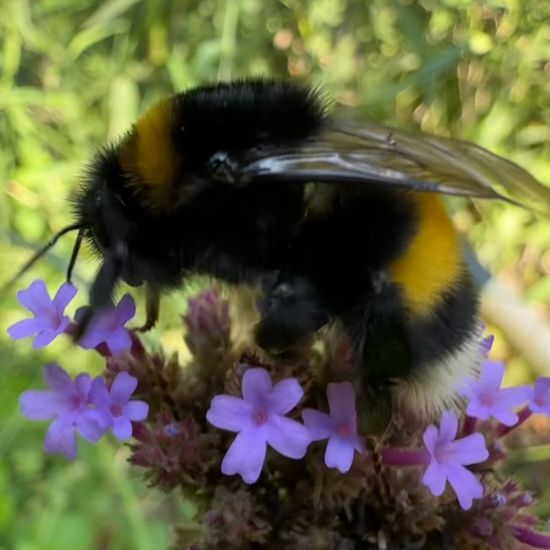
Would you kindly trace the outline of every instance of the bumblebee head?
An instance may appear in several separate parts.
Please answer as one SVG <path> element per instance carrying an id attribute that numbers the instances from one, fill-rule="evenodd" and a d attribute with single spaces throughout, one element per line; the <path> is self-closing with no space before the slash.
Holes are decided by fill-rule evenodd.
<path id="1" fill-rule="evenodd" d="M 177 271 L 169 268 L 177 261 L 170 247 L 163 242 L 162 236 L 168 229 L 167 216 L 156 212 L 147 205 L 142 203 L 134 188 L 137 178 L 144 178 L 150 165 L 144 164 L 144 171 L 140 171 L 140 165 L 128 167 L 125 163 L 126 147 L 141 147 L 139 140 L 135 140 L 135 133 L 131 132 L 119 144 L 102 149 L 90 163 L 84 179 L 84 184 L 73 198 L 75 215 L 83 235 L 102 262 L 90 292 L 90 305 L 98 307 L 110 302 L 112 291 L 119 280 L 133 286 L 138 286 L 144 283 L 157 284 L 172 284 L 172 280 L 166 280 L 166 273 Z M 152 178 L 146 181 L 155 183 L 160 184 L 160 180 Z"/>
<path id="2" fill-rule="evenodd" d="M 140 275 L 132 264 L 131 237 L 135 229 L 131 204 L 127 202 L 123 183 L 127 175 L 119 163 L 118 149 L 109 147 L 100 152 L 90 167 L 86 179 L 86 183 L 73 199 L 77 219 L 83 228 L 84 236 L 98 256 L 102 259 L 102 266 L 98 274 L 98 279 L 103 277 L 106 290 L 100 293 L 106 296 L 99 301 L 107 301 L 117 280 L 120 279 L 135 287 L 142 282 Z"/>

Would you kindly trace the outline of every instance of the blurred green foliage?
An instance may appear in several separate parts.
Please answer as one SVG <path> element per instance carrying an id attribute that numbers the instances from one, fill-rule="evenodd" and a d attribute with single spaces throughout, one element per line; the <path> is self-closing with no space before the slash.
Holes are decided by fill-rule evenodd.
<path id="1" fill-rule="evenodd" d="M 6 281 L 33 249 L 70 221 L 67 193 L 76 186 L 87 158 L 96 147 L 122 133 L 146 107 L 160 97 L 199 83 L 250 75 L 284 76 L 322 85 L 335 101 L 335 107 L 355 108 L 355 113 L 388 124 L 470 139 L 518 162 L 550 183 L 550 3 L 540 0 L 277 0 L 145 0 L 0 0 L 0 8 L 0 204 L 0 281 Z M 101 366 L 63 341 L 40 353 L 30 353 L 28 341 L 14 345 L 2 337 L 0 352 L 0 548 L 28 550 L 87 548 L 143 549 L 167 547 L 170 518 L 182 504 L 146 489 L 138 479 L 138 472 L 125 469 L 125 450 L 116 451 L 107 442 L 96 447 L 81 444 L 81 459 L 71 464 L 58 457 L 45 457 L 41 451 L 44 426 L 23 422 L 16 407 L 19 392 L 40 383 L 40 365 L 67 356 L 61 363 L 74 371 Z M 483 262 L 519 287 L 548 314 L 550 294 L 550 222 L 536 220 L 530 213 L 502 205 L 454 203 L 456 222 L 471 237 Z M 41 276 L 54 287 L 61 282 L 73 242 L 66 237 L 20 284 Z M 179 299 L 162 332 L 164 342 L 177 348 L 179 333 L 176 315 Z M 20 316 L 14 297 L 2 301 L 1 331 Z M 90 280 L 94 263 L 80 261 L 76 270 L 76 283 Z"/>

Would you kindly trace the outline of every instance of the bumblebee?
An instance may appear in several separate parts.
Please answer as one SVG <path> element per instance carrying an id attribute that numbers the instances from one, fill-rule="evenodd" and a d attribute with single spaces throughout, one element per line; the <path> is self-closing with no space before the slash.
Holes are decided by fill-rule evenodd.
<path id="1" fill-rule="evenodd" d="M 373 389 L 394 380 L 395 399 L 415 403 L 416 413 L 428 417 L 453 397 L 455 382 L 479 361 L 480 325 L 477 298 L 462 252 L 460 241 L 439 195 L 444 194 L 550 203 L 550 192 L 520 167 L 472 144 L 439 137 L 414 135 L 372 124 L 359 125 L 329 117 L 320 91 L 280 81 L 248 80 L 195 88 L 168 98 L 151 107 L 118 142 L 104 147 L 91 162 L 80 190 L 74 195 L 76 222 L 63 231 L 79 231 L 69 268 L 69 278 L 82 240 L 88 241 L 102 261 L 90 291 L 91 310 L 108 305 L 117 282 L 147 286 L 147 329 L 157 321 L 159 296 L 167 288 L 180 286 L 190 274 L 205 274 L 236 285 L 260 284 L 263 291 L 255 337 L 258 346 L 275 353 L 287 350 L 328 324 L 338 323 L 350 338 L 365 386 Z"/>

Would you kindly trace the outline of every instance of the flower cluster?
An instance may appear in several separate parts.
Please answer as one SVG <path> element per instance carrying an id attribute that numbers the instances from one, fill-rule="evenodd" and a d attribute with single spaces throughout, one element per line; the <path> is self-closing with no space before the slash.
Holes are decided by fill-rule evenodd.
<path id="1" fill-rule="evenodd" d="M 68 459 L 74 459 L 77 453 L 76 438 L 77 433 L 90 442 L 96 442 L 110 429 L 118 440 L 128 440 L 132 434 L 132 422 L 146 420 L 149 405 L 142 401 L 129 401 L 137 386 L 137 379 L 126 373 L 119 373 L 108 388 L 103 377 L 96 377 L 93 381 L 88 373 L 81 373 L 73 379 L 59 365 L 51 364 L 44 367 L 44 375 L 48 390 L 30 391 L 23 392 L 20 397 L 20 405 L 23 415 L 31 420 L 53 420 L 45 435 L 45 451 L 51 453 L 63 453 Z M 8 328 L 8 334 L 15 340 L 35 335 L 33 347 L 38 348 L 45 347 L 61 334 L 73 332 L 71 322 L 64 310 L 77 294 L 76 288 L 69 283 L 62 285 L 52 300 L 43 281 L 37 280 L 32 283 L 29 288 L 18 292 L 18 302 L 33 314 L 33 318 L 21 320 Z M 131 296 L 125 295 L 115 307 L 106 309 L 93 317 L 86 331 L 78 342 L 85 349 L 102 347 L 108 354 L 119 355 L 129 350 L 132 343 L 129 331 L 123 325 L 135 315 L 135 304 Z M 85 312 L 81 309 L 75 314 L 76 320 Z"/>
<path id="2" fill-rule="evenodd" d="M 48 390 L 23 392 L 20 399 L 22 413 L 31 420 L 52 420 L 46 435 L 45 450 L 76 457 L 76 434 L 93 443 L 110 430 L 120 442 L 132 437 L 130 462 L 145 469 L 148 482 L 166 491 L 180 487 L 195 498 L 204 515 L 194 523 L 177 528 L 177 548 L 241 548 L 253 545 L 287 548 L 306 547 L 379 548 L 381 539 L 387 547 L 433 547 L 515 548 L 519 544 L 550 549 L 550 537 L 537 530 L 538 520 L 526 511 L 534 500 L 513 481 L 494 474 L 506 458 L 506 437 L 535 413 L 550 415 L 550 378 L 540 377 L 533 387 L 502 388 L 504 365 L 486 358 L 491 349 L 492 337 L 480 343 L 481 368 L 476 378 L 465 380 L 455 390 L 464 397 L 465 412 L 444 410 L 437 422 L 401 417 L 399 410 L 392 410 L 392 420 L 382 432 L 371 428 L 369 407 L 355 379 L 345 338 L 325 339 L 302 351 L 300 356 L 274 366 L 242 339 L 233 342 L 229 305 L 218 290 L 207 290 L 190 300 L 183 334 L 193 356 L 183 369 L 177 358 L 146 351 L 135 334 L 123 327 L 135 314 L 135 304 L 128 294 L 114 307 L 96 314 L 78 343 L 86 349 L 94 348 L 106 358 L 106 374 L 94 379 L 84 372 L 73 379 L 57 364 L 44 367 Z M 35 336 L 34 347 L 43 347 L 62 333 L 74 334 L 74 326 L 64 311 L 77 292 L 73 285 L 63 285 L 51 300 L 43 282 L 38 280 L 17 296 L 34 317 L 12 325 L 7 331 L 13 339 Z M 130 400 L 138 386 L 141 400 Z"/>
<path id="3" fill-rule="evenodd" d="M 35 335 L 33 348 L 41 348 L 48 345 L 61 334 L 72 332 L 73 326 L 69 318 L 65 313 L 65 309 L 77 294 L 77 289 L 70 283 L 66 283 L 61 286 L 52 300 L 43 280 L 36 280 L 26 289 L 18 292 L 18 302 L 33 314 L 33 318 L 22 320 L 8 327 L 8 334 L 14 339 L 21 339 Z M 94 315 L 85 332 L 78 340 L 78 344 L 86 349 L 96 348 L 100 346 L 106 347 L 109 354 L 114 355 L 119 355 L 129 350 L 132 343 L 128 330 L 124 328 L 125 324 L 134 317 L 136 309 L 134 301 L 130 295 L 125 295 L 115 307 L 104 309 Z M 80 308 L 75 315 L 76 320 L 81 319 L 85 313 L 85 308 Z"/>
<path id="4" fill-rule="evenodd" d="M 90 442 L 97 442 L 110 428 L 117 439 L 122 440 L 130 438 L 132 434 L 132 421 L 143 421 L 148 415 L 148 405 L 142 401 L 129 401 L 137 385 L 137 379 L 126 373 L 118 373 L 110 388 L 106 387 L 105 381 L 101 376 L 92 380 L 87 373 L 78 374 L 74 380 L 59 365 L 51 364 L 44 367 L 44 374 L 48 390 L 28 391 L 22 393 L 20 397 L 20 405 L 23 415 L 31 420 L 53 420 L 47 431 L 45 439 L 45 451 L 52 453 L 60 452 L 70 459 L 75 459 L 77 450 L 76 441 L 77 433 Z"/>

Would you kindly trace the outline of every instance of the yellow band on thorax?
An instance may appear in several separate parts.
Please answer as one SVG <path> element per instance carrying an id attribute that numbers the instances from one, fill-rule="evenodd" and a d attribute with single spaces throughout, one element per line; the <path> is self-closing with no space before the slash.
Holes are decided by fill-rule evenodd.
<path id="1" fill-rule="evenodd" d="M 130 180 L 130 184 L 134 184 L 139 192 L 145 194 L 147 199 L 155 206 L 160 206 L 171 203 L 176 179 L 181 159 L 172 142 L 172 129 L 174 116 L 172 99 L 167 99 L 158 103 L 145 112 L 143 116 L 138 120 L 126 143 L 121 147 L 121 164 L 130 173 L 138 176 L 135 181 Z"/>

